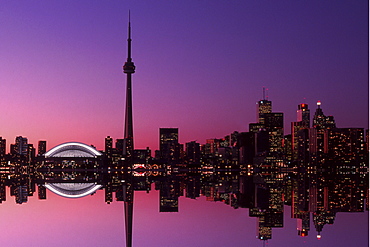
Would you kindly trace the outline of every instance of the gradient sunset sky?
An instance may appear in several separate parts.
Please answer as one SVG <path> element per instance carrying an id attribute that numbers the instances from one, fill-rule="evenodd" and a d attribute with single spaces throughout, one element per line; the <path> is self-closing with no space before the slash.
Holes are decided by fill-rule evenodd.
<path id="1" fill-rule="evenodd" d="M 159 127 L 178 127 L 180 143 L 196 140 L 203 144 L 207 138 L 221 138 L 234 131 L 248 131 L 248 124 L 256 121 L 256 102 L 262 98 L 262 87 L 266 87 L 275 112 L 284 112 L 285 134 L 290 134 L 290 122 L 296 121 L 297 104 L 308 103 L 311 111 L 311 120 L 316 107 L 316 101 L 321 100 L 324 114 L 334 116 L 338 127 L 355 127 L 368 128 L 369 37 L 368 26 L 368 1 L 292 1 L 118 1 L 71 1 L 4 1 L 0 4 L 0 136 L 7 139 L 8 147 L 19 134 L 28 138 L 30 143 L 36 144 L 40 140 L 48 140 L 48 150 L 57 144 L 69 141 L 78 141 L 94 145 L 99 149 L 104 148 L 104 138 L 109 135 L 115 139 L 123 137 L 126 76 L 121 72 L 127 53 L 127 33 L 128 11 L 131 10 L 132 37 L 133 41 L 132 56 L 137 69 L 133 77 L 133 99 L 135 148 L 151 147 L 153 151 L 158 148 Z"/>

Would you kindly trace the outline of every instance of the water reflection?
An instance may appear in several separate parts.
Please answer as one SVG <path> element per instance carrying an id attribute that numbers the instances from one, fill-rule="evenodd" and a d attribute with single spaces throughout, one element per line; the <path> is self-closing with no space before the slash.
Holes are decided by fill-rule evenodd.
<path id="1" fill-rule="evenodd" d="M 194 199 L 204 195 L 207 201 L 220 201 L 233 208 L 249 208 L 249 217 L 255 217 L 258 225 L 256 234 L 259 239 L 264 240 L 272 239 L 273 228 L 280 228 L 284 226 L 284 205 L 290 206 L 290 216 L 297 220 L 297 235 L 304 236 L 315 233 L 319 239 L 325 232 L 325 224 L 335 224 L 336 212 L 363 212 L 368 209 L 368 176 L 366 170 L 353 169 L 340 166 L 327 170 L 313 172 L 294 169 L 271 169 L 257 172 L 252 169 L 194 169 L 190 170 L 185 168 L 171 169 L 166 168 L 129 170 L 100 168 L 93 169 L 32 167 L 21 163 L 6 167 L 2 167 L 0 187 L 0 202 L 6 201 L 6 187 L 10 187 L 10 194 L 18 204 L 27 203 L 29 197 L 36 196 L 41 200 L 47 199 L 48 190 L 58 195 L 70 198 L 77 198 L 92 194 L 99 190 L 103 190 L 105 195 L 105 202 L 109 204 L 113 201 L 123 201 L 125 206 L 126 246 L 132 246 L 133 199 L 135 191 L 150 191 L 154 183 L 155 189 L 159 191 L 160 212 L 179 212 L 179 196 Z M 315 229 L 310 229 L 312 219 Z"/>

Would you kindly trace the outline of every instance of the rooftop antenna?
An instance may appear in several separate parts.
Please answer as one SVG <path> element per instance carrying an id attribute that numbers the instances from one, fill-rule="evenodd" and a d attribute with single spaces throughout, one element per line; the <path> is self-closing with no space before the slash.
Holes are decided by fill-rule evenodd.
<path id="1" fill-rule="evenodd" d="M 265 87 L 263 87 L 263 100 L 265 100 Z"/>
<path id="2" fill-rule="evenodd" d="M 268 101 L 268 88 L 266 88 L 266 98 Z"/>

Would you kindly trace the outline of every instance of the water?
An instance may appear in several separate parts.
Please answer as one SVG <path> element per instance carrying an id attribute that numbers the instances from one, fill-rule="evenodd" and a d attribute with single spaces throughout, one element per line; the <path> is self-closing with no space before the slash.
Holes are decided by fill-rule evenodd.
<path id="1" fill-rule="evenodd" d="M 366 174 L 299 173 L 247 174 L 241 171 L 213 173 L 190 173 L 174 172 L 154 174 L 150 173 L 134 173 L 121 172 L 71 171 L 53 171 L 35 172 L 31 174 L 12 173 L 2 173 L 1 187 L 6 197 L 0 206 L 1 227 L 2 235 L 0 242 L 1 246 L 125 246 L 126 240 L 124 206 L 123 200 L 133 201 L 132 246 L 368 246 L 368 215 L 366 200 L 368 189 L 368 180 Z M 104 185 L 91 195 L 73 199 L 60 196 L 43 187 L 47 184 L 74 183 L 88 182 Z M 309 215 L 309 225 L 308 236 L 298 236 L 299 222 L 308 222 L 296 218 L 305 218 L 301 215 Z M 263 232 L 267 232 L 265 241 L 256 238 Z M 317 230 L 322 223 L 321 239 L 317 238 Z M 296 205 L 295 218 L 292 218 L 292 208 L 289 204 Z M 266 228 L 259 232 L 259 226 Z M 43 197 L 46 191 L 46 199 L 38 199 Z M 249 217 L 253 214 L 261 217 Z"/>

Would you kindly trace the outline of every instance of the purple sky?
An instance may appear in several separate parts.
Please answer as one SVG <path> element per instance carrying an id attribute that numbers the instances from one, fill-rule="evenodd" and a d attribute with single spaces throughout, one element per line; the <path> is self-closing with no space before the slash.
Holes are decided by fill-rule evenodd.
<path id="1" fill-rule="evenodd" d="M 7 139 L 8 144 L 13 143 L 16 135 L 28 136 L 30 142 L 36 144 L 38 140 L 48 140 L 48 149 L 60 143 L 75 140 L 103 148 L 105 136 L 122 139 L 125 95 L 125 76 L 122 72 L 122 66 L 126 59 L 128 9 L 131 9 L 133 47 L 132 56 L 137 68 L 133 78 L 134 130 L 136 148 L 158 148 L 159 127 L 179 127 L 180 143 L 196 140 L 203 144 L 207 138 L 220 138 L 234 131 L 248 131 L 248 123 L 256 121 L 255 102 L 262 98 L 262 86 L 267 87 L 274 112 L 284 112 L 286 128 L 296 119 L 297 105 L 303 102 L 309 104 L 313 116 L 317 100 L 321 100 L 324 113 L 335 117 L 338 127 L 368 127 L 368 53 L 368 1 L 190 1 L 130 1 L 51 1 L 3 1 L 0 7 L 0 136 Z M 290 133 L 290 129 L 286 129 L 284 134 Z"/>

